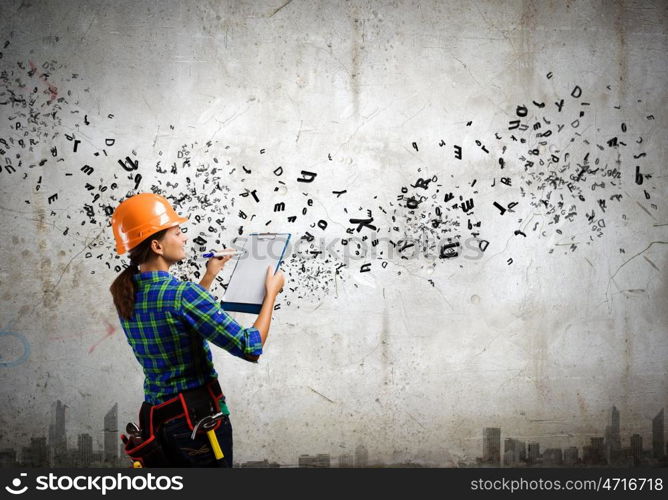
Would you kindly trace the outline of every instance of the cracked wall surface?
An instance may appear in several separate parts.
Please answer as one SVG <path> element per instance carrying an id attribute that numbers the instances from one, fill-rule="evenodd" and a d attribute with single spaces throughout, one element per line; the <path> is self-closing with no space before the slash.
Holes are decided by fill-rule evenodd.
<path id="1" fill-rule="evenodd" d="M 197 253 L 241 241 L 254 231 L 291 232 L 294 242 L 284 264 L 288 279 L 260 364 L 249 364 L 213 347 L 214 360 L 232 413 L 238 462 L 262 459 L 293 466 L 303 454 L 353 455 L 363 445 L 371 463 L 416 463 L 441 466 L 472 465 L 483 455 L 483 427 L 500 427 L 502 437 L 540 443 L 541 449 L 588 446 L 592 437 L 604 436 L 613 405 L 620 411 L 622 447 L 636 432 L 651 449 L 653 419 L 668 402 L 666 141 L 666 64 L 668 8 L 662 1 L 502 2 L 284 2 L 11 1 L 0 6 L 0 213 L 3 235 L 0 247 L 0 449 L 25 447 L 32 437 L 48 437 L 56 400 L 66 405 L 67 447 L 76 448 L 78 434 L 87 433 L 102 448 L 104 415 L 118 402 L 119 425 L 135 419 L 142 397 L 143 374 L 126 341 L 107 288 L 127 261 L 115 254 L 108 215 L 123 198 L 140 191 L 165 194 L 180 213 L 188 215 L 189 257 L 173 270 L 177 278 L 197 280 L 204 266 Z M 228 266 L 212 292 L 221 299 L 232 268 Z M 234 314 L 241 324 L 252 325 L 253 316 Z"/>

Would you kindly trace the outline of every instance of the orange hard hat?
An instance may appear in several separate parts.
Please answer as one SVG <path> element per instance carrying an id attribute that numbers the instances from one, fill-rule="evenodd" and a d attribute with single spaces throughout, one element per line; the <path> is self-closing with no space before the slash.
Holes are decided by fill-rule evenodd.
<path id="1" fill-rule="evenodd" d="M 188 219 L 181 217 L 176 213 L 167 199 L 160 195 L 152 193 L 140 193 L 125 200 L 117 207 L 112 216 L 111 223 L 116 245 L 117 253 L 122 254 L 132 249 L 148 237 L 160 231 L 186 222 Z"/>

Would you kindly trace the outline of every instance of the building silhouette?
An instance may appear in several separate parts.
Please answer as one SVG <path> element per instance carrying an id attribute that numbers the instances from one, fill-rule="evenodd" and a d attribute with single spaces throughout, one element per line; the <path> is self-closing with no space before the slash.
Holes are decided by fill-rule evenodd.
<path id="1" fill-rule="evenodd" d="M 17 461 L 16 450 L 12 449 L 4 449 L 0 451 L 0 468 L 11 467 L 15 467 L 18 465 Z"/>
<path id="2" fill-rule="evenodd" d="M 652 421 L 652 454 L 655 459 L 659 460 L 663 458 L 665 453 L 664 446 L 665 439 L 664 436 L 664 409 L 662 408 Z"/>
<path id="3" fill-rule="evenodd" d="M 105 416 L 104 419 L 104 461 L 113 464 L 117 463 L 119 458 L 118 451 L 119 451 L 118 418 L 118 405 L 116 402 Z"/>
<path id="4" fill-rule="evenodd" d="M 576 465 L 579 461 L 579 456 L 578 447 L 572 446 L 564 450 L 563 457 L 563 465 L 567 466 L 571 466 Z"/>
<path id="5" fill-rule="evenodd" d="M 606 426 L 605 433 L 605 456 L 608 464 L 613 464 L 619 460 L 621 453 L 620 422 L 620 417 L 619 412 L 614 405 L 611 410 L 610 424 Z"/>
<path id="6" fill-rule="evenodd" d="M 119 439 L 119 448 L 118 452 L 119 460 L 119 466 L 123 466 L 133 462 L 125 452 L 125 446 L 123 442 Z"/>
<path id="7" fill-rule="evenodd" d="M 583 464 L 588 465 L 593 465 L 594 459 L 594 454 L 591 445 L 585 445 L 582 449 L 582 460 Z"/>
<path id="8" fill-rule="evenodd" d="M 638 465 L 641 463 L 643 454 L 643 447 L 642 436 L 638 434 L 633 434 L 630 439 L 631 453 L 633 461 L 633 465 Z"/>
<path id="9" fill-rule="evenodd" d="M 53 414 L 52 422 L 48 425 L 48 439 L 47 443 L 50 451 L 50 455 L 53 456 L 55 454 L 56 444 L 55 421 L 55 402 L 52 409 L 54 409 Z"/>
<path id="10" fill-rule="evenodd" d="M 343 454 L 339 456 L 338 461 L 338 466 L 341 468 L 350 468 L 354 467 L 354 458 L 352 454 Z"/>
<path id="11" fill-rule="evenodd" d="M 46 437 L 34 437 L 30 439 L 30 446 L 22 448 L 22 456 L 21 465 L 25 467 L 49 467 L 49 456 Z"/>
<path id="12" fill-rule="evenodd" d="M 66 421 L 66 410 L 67 406 L 58 399 L 53 406 L 53 416 L 51 425 L 49 426 L 48 441 L 48 446 L 49 454 L 53 459 L 53 466 L 58 467 L 62 467 L 67 465 L 67 444 Z"/>
<path id="13" fill-rule="evenodd" d="M 56 403 L 55 424 L 55 441 L 54 445 L 58 448 L 67 449 L 66 423 L 66 408 L 68 407 L 59 400 L 58 399 Z"/>
<path id="14" fill-rule="evenodd" d="M 530 442 L 528 445 L 528 464 L 533 465 L 538 464 L 540 457 L 540 446 L 538 442 Z"/>
<path id="15" fill-rule="evenodd" d="M 77 466 L 84 467 L 89 467 L 93 461 L 93 437 L 89 434 L 86 433 L 78 435 L 77 444 L 77 453 L 76 460 Z"/>
<path id="16" fill-rule="evenodd" d="M 280 468 L 280 464 L 273 462 L 269 462 L 265 459 L 261 461 L 251 461 L 245 462 L 240 465 L 241 468 Z"/>
<path id="17" fill-rule="evenodd" d="M 355 467 L 368 467 L 368 452 L 366 448 L 362 443 L 356 447 L 355 454 Z"/>
<path id="18" fill-rule="evenodd" d="M 313 456 L 305 454 L 299 456 L 298 463 L 300 468 L 330 468 L 330 454 L 320 454 Z"/>
<path id="19" fill-rule="evenodd" d="M 601 465 L 605 464 L 604 447 L 604 438 L 599 437 L 590 438 L 590 445 L 583 447 L 583 463 L 587 465 Z"/>
<path id="20" fill-rule="evenodd" d="M 491 427 L 483 429 L 483 453 L 482 462 L 486 464 L 497 466 L 501 466 L 501 433 L 500 428 Z"/>
<path id="21" fill-rule="evenodd" d="M 511 465 L 515 465 L 526 462 L 527 458 L 526 451 L 526 443 L 512 438 L 506 438 L 504 441 L 504 465 L 510 466 Z"/>

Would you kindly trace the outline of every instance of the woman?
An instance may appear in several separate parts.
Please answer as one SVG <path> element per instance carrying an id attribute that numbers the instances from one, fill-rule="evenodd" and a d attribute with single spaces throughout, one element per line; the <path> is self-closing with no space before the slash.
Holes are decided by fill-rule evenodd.
<path id="1" fill-rule="evenodd" d="M 232 467 L 232 430 L 224 397 L 218 382 L 207 340 L 248 361 L 257 361 L 268 335 L 275 300 L 286 280 L 281 270 L 275 274 L 268 267 L 265 285 L 266 295 L 260 312 L 252 328 L 243 328 L 228 315 L 208 290 L 216 276 L 231 257 L 213 258 L 206 263 L 206 272 L 199 284 L 177 280 L 168 272 L 171 266 L 186 257 L 185 246 L 187 238 L 178 226 L 188 220 L 177 215 L 167 200 L 158 194 L 141 193 L 122 202 L 114 212 L 111 221 L 118 254 L 129 252 L 130 266 L 117 276 L 110 289 L 123 329 L 137 359 L 143 368 L 145 376 L 144 389 L 145 399 L 140 412 L 140 430 L 128 440 L 125 436 L 126 452 L 143 466 L 215 466 Z M 224 457 L 216 461 L 212 448 L 216 446 L 202 429 L 191 439 L 192 430 L 203 418 L 216 413 L 225 414 L 216 424 L 215 432 Z"/>

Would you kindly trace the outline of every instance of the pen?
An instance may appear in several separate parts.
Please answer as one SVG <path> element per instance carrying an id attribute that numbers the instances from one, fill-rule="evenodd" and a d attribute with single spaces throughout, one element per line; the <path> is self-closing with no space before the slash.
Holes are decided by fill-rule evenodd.
<path id="1" fill-rule="evenodd" d="M 225 257 L 230 256 L 234 256 L 243 255 L 245 252 L 242 250 L 235 250 L 237 251 L 231 250 L 233 251 L 227 250 L 229 251 L 215 252 L 211 252 L 203 254 L 202 253 L 202 258 Z"/>

